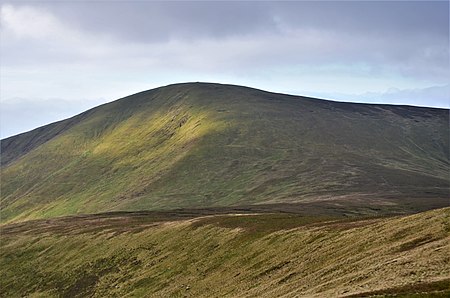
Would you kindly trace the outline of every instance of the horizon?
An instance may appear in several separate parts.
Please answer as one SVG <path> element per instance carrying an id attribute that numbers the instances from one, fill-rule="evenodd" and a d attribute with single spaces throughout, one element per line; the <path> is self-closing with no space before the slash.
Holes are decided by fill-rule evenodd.
<path id="1" fill-rule="evenodd" d="M 80 112 L 51 122 L 45 123 L 39 126 L 32 128 L 29 130 L 6 136 L 0 136 L 0 140 L 2 140 L 22 134 L 26 133 L 47 125 L 65 120 L 76 116 L 80 114 L 103 105 L 111 103 L 115 101 L 123 99 L 127 97 L 133 96 L 137 94 L 142 93 L 156 89 L 168 87 L 176 85 L 191 84 L 211 84 L 228 86 L 233 87 L 241 87 L 248 88 L 270 93 L 277 94 L 287 95 L 297 97 L 303 97 L 323 101 L 328 101 L 340 103 L 358 104 L 367 105 L 379 105 L 398 106 L 419 108 L 436 109 L 449 110 L 450 113 L 450 108 L 446 107 L 434 107 L 402 104 L 388 103 L 356 102 L 323 98 L 317 97 L 306 96 L 297 94 L 292 94 L 280 92 L 273 92 L 269 90 L 262 89 L 253 87 L 240 85 L 224 83 L 208 82 L 204 81 L 198 82 L 191 81 L 193 82 L 183 82 L 173 83 L 166 85 L 159 86 L 154 88 L 144 90 L 133 93 L 126 96 L 108 101 L 86 109 Z"/>
<path id="2" fill-rule="evenodd" d="M 86 2 L 6 1 L 0 7 L 0 52 L 2 57 L 0 80 L 0 138 L 4 139 L 78 114 L 93 107 L 143 91 L 180 82 L 203 81 L 244 86 L 272 92 L 343 102 L 403 105 L 446 109 L 450 108 L 449 28 L 449 1 L 355 2 L 327 2 L 321 1 L 277 2 L 273 1 L 253 2 Z"/>

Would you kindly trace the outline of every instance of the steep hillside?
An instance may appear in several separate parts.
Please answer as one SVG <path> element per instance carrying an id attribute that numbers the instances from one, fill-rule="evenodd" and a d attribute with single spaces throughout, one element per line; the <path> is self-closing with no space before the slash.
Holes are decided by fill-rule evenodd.
<path id="1" fill-rule="evenodd" d="M 237 86 L 201 83 L 190 83 L 166 86 L 140 93 L 100 106 L 70 119 L 2 140 L 1 216 L 4 221 L 119 210 L 149 210 L 193 207 L 211 207 L 276 203 L 304 203 L 332 201 L 341 206 L 351 202 L 370 207 L 373 212 L 410 212 L 448 205 L 449 175 L 449 110 L 400 106 L 342 103 L 273 93 Z"/>
<path id="2" fill-rule="evenodd" d="M 290 214 L 265 214 L 227 215 L 179 219 L 187 214 L 166 213 L 107 214 L 34 221 L 2 226 L 2 240 L 0 244 L 0 297 L 247 297 L 447 297 L 450 293 L 450 209 L 446 208 L 404 217 L 343 220 L 338 218 L 301 216 Z"/>

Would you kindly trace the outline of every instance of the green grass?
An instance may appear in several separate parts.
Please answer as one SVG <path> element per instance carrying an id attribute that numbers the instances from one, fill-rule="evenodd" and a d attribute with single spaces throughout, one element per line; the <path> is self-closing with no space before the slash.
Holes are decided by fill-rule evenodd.
<path id="1" fill-rule="evenodd" d="M 254 214 L 203 216 L 188 212 L 153 212 L 100 214 L 16 223 L 1 226 L 2 238 L 0 245 L 0 297 L 271 297 L 290 296 L 309 297 L 441 297 L 449 293 L 450 271 L 448 253 L 450 246 L 450 208 L 430 211 L 414 215 L 379 218 L 344 219 L 336 216 L 319 217 L 294 214 Z M 428 241 L 415 241 L 426 237 Z"/>
<path id="2" fill-rule="evenodd" d="M 243 87 L 214 84 L 195 83 L 173 85 L 143 92 L 103 105 L 67 120 L 46 126 L 30 132 L 2 140 L 1 221 L 4 222 L 82 213 L 93 213 L 117 210 L 146 210 L 230 206 L 276 203 L 295 203 L 336 199 L 336 204 L 346 204 L 350 201 L 365 202 L 383 213 L 395 211 L 411 212 L 448 205 L 449 139 L 448 110 L 439 109 L 341 103 L 270 93 Z M 382 199 L 379 203 L 372 204 L 376 198 Z"/>

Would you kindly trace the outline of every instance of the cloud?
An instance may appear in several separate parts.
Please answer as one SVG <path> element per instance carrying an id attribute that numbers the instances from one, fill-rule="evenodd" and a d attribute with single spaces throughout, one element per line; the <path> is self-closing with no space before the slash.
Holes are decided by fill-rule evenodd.
<path id="1" fill-rule="evenodd" d="M 448 37 L 448 3 L 444 1 L 383 1 L 255 1 L 251 2 L 239 1 L 179 1 L 175 2 L 143 1 L 136 1 L 132 4 L 122 1 L 104 3 L 100 2 L 87 3 L 70 1 L 62 3 L 41 2 L 40 6 L 52 12 L 68 22 L 85 31 L 113 34 L 121 40 L 148 43 L 166 41 L 173 39 L 186 39 L 223 38 L 240 35 L 248 36 L 265 32 L 277 33 L 284 28 L 298 28 L 327 30 L 385 36 L 389 35 L 405 37 L 418 34 L 435 35 L 442 38 Z"/>
<path id="2" fill-rule="evenodd" d="M 64 39 L 72 35 L 67 35 L 65 31 L 61 28 L 61 23 L 51 14 L 40 9 L 24 6 L 26 7 L 17 7 L 7 4 L 1 7 L 0 16 L 3 33 L 18 39 L 28 38 L 33 39 L 44 39 L 50 37 L 56 37 Z"/>
<path id="3" fill-rule="evenodd" d="M 115 1 L 106 3 L 98 2 L 93 2 L 88 5 L 84 3 L 68 2 L 57 5 L 50 3 L 41 3 L 42 7 L 60 16 L 70 24 L 74 24 L 83 31 L 91 31 L 97 34 L 112 34 L 118 39 L 124 42 L 154 43 L 165 42 L 175 39 L 182 39 L 186 40 L 210 38 L 224 38 L 239 35 L 247 35 L 263 31 L 275 29 L 269 4 L 262 2 L 230 2 L 220 1 L 216 2 L 194 1 L 161 2 L 157 1 L 136 1 L 131 4 L 124 1 Z"/>
<path id="4" fill-rule="evenodd" d="M 3 3 L 0 10 L 1 92 L 1 102 L 12 102 L 19 98 L 58 98 L 80 102 L 86 98 L 108 101 L 135 92 L 166 84 L 185 81 L 213 81 L 246 85 L 280 92 L 296 92 L 300 90 L 331 94 L 364 94 L 371 91 L 381 95 L 386 89 L 394 87 L 403 90 L 420 88 L 435 96 L 429 88 L 448 84 L 449 71 L 448 2 L 321 2 L 158 2 L 148 1 L 124 2 L 50 2 Z M 393 98 L 387 96 L 379 97 L 387 101 Z"/>
<path id="5" fill-rule="evenodd" d="M 228 17 L 213 22 L 208 18 L 196 21 L 198 12 L 194 8 L 203 7 L 204 12 L 214 12 L 221 11 L 222 7 L 216 7 L 209 3 L 184 4 L 188 9 L 181 15 L 182 8 L 172 3 L 163 6 L 160 2 L 156 7 L 155 12 L 167 12 L 161 16 L 156 14 L 156 18 L 172 24 L 169 28 L 158 26 L 169 39 L 157 42 L 147 42 L 147 38 L 137 41 L 124 41 L 116 31 L 100 32 L 83 31 L 69 22 L 65 23 L 45 9 L 28 6 L 15 7 L 11 5 L 3 5 L 2 10 L 2 33 L 6 32 L 2 48 L 6 67 L 21 65 L 29 66 L 34 65 L 49 66 L 63 63 L 67 65 L 92 70 L 96 66 L 100 69 L 132 70 L 152 67 L 164 71 L 169 68 L 185 71 L 195 71 L 236 72 L 248 74 L 278 67 L 314 65 L 319 68 L 325 65 L 345 64 L 353 68 L 357 65 L 362 65 L 373 74 L 391 72 L 398 72 L 411 77 L 441 79 L 448 74 L 448 42 L 444 39 L 433 40 L 429 35 L 417 35 L 412 38 L 401 38 L 388 33 L 388 36 L 371 35 L 359 30 L 340 31 L 324 26 L 313 27 L 297 26 L 286 14 L 288 10 L 282 10 L 286 15 L 274 12 L 269 23 L 262 27 L 274 30 L 264 30 L 248 35 L 250 29 L 239 31 L 245 23 L 234 25 L 236 29 L 218 30 L 229 22 Z M 192 34 L 200 32 L 196 38 L 189 39 L 177 38 L 174 32 L 184 32 L 183 27 L 188 27 Z M 154 32 L 154 20 L 151 13 L 146 24 L 142 18 L 142 27 Z M 126 24 L 135 22 L 142 13 L 137 13 L 137 17 L 128 19 L 124 22 L 107 22 L 108 18 L 99 23 Z M 203 28 L 208 28 L 217 35 L 211 34 L 216 38 L 207 38 L 202 35 Z M 266 10 L 259 9 L 259 15 L 270 16 L 266 6 Z M 225 14 L 235 12 L 238 5 L 225 10 Z M 116 15 L 117 11 L 108 6 L 107 14 Z M 182 26 L 190 20 L 194 23 L 189 26 Z M 250 14 L 248 19 L 261 19 Z M 243 11 L 249 11 L 246 3 Z M 119 2 L 120 8 L 125 4 Z M 229 32 L 240 32 L 233 35 Z"/>
<path id="6" fill-rule="evenodd" d="M 96 58 L 106 53 L 111 44 L 106 35 L 93 35 L 88 32 L 78 30 L 74 27 L 67 24 L 49 11 L 42 8 L 30 6 L 14 6 L 9 4 L 1 5 L 0 13 L 1 31 L 2 45 L 1 43 L 2 58 L 2 66 L 24 66 L 28 67 L 38 65 L 44 69 L 49 64 L 65 64 L 78 63 L 83 60 Z"/>

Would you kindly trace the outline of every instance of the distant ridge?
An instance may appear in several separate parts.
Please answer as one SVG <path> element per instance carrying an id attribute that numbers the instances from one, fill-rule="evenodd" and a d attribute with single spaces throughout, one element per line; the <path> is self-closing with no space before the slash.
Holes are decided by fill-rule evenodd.
<path id="1" fill-rule="evenodd" d="M 151 210 L 181 208 L 197 208 L 262 204 L 307 204 L 325 202 L 342 206 L 359 204 L 366 213 L 414 212 L 448 205 L 449 189 L 449 109 L 386 105 L 345 103 L 268 92 L 241 86 L 206 83 L 183 83 L 158 88 L 138 93 L 92 109 L 73 117 L 1 140 L 1 157 L 2 221 L 9 221 L 85 213 L 126 210 Z"/>

